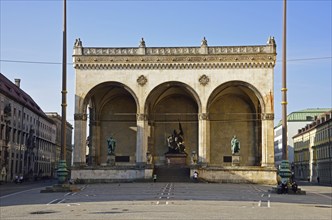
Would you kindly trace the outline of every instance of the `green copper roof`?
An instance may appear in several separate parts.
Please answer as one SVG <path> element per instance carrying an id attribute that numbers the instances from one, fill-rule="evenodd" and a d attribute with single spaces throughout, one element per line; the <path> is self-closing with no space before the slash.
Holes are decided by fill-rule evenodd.
<path id="1" fill-rule="evenodd" d="M 324 113 L 332 110 L 331 108 L 309 108 L 303 110 L 290 113 L 287 117 L 287 121 L 289 122 L 308 121 L 308 122 L 313 121 L 315 116 L 318 116 Z M 277 126 L 280 126 L 282 123 L 282 121 L 280 120 Z"/>

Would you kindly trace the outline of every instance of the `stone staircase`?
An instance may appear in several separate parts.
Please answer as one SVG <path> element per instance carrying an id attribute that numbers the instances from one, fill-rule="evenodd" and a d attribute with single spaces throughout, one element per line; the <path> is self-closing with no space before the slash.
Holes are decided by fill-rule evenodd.
<path id="1" fill-rule="evenodd" d="M 190 168 L 186 167 L 176 166 L 159 166 L 154 168 L 154 173 L 157 174 L 157 182 L 189 182 L 191 181 L 190 174 Z"/>

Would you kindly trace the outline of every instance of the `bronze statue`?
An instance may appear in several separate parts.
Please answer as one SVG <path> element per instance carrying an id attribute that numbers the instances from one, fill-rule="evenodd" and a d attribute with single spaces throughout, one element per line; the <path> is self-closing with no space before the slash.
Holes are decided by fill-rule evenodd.
<path id="1" fill-rule="evenodd" d="M 82 47 L 82 40 L 81 42 L 80 38 L 79 38 L 75 40 L 74 47 Z"/>
<path id="2" fill-rule="evenodd" d="M 108 140 L 107 138 L 108 150 L 108 155 L 116 155 L 114 154 L 116 145 L 116 141 L 111 135 Z"/>
<path id="3" fill-rule="evenodd" d="M 180 122 L 179 125 L 179 134 L 174 128 L 173 134 L 168 137 L 167 136 L 168 150 L 167 154 L 168 153 L 185 153 L 185 149 L 183 136 L 183 132 L 182 127 Z"/>
<path id="4" fill-rule="evenodd" d="M 235 134 L 231 141 L 231 145 L 232 155 L 233 155 L 240 152 L 240 143 Z"/>

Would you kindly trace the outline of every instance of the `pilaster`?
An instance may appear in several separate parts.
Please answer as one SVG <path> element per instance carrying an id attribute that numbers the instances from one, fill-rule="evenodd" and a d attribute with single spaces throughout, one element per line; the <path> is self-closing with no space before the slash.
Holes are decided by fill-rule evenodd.
<path id="1" fill-rule="evenodd" d="M 274 121 L 273 123 L 274 118 L 274 114 L 272 113 L 263 113 L 262 116 L 262 159 L 261 166 L 264 167 L 274 167 L 274 129 L 273 131 L 274 125 Z"/>
<path id="2" fill-rule="evenodd" d="M 74 148 L 74 166 L 78 166 L 87 164 L 86 163 L 86 153 L 85 155 L 86 147 L 86 138 L 87 114 L 83 113 L 75 113 L 74 116 L 75 123 L 74 138 L 75 147 Z"/>
<path id="3" fill-rule="evenodd" d="M 147 116 L 144 114 L 137 114 L 137 132 L 136 151 L 136 163 L 139 164 L 145 163 L 147 162 L 146 160 L 148 137 L 148 125 Z"/>
<path id="4" fill-rule="evenodd" d="M 206 164 L 210 162 L 210 147 L 209 136 L 210 130 L 210 123 L 208 115 L 208 113 L 200 113 L 199 116 L 199 132 L 198 137 L 199 137 L 198 156 L 198 163 L 202 164 Z"/>

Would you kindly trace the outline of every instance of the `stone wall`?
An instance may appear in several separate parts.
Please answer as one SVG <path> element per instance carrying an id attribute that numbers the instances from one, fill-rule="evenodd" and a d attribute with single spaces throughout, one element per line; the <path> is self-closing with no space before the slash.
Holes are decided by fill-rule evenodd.
<path id="1" fill-rule="evenodd" d="M 226 167 L 222 168 L 218 167 L 212 167 L 208 168 L 204 168 L 198 169 L 199 177 L 200 178 L 208 182 L 234 183 L 247 183 L 266 184 L 273 185 L 277 184 L 277 178 L 276 169 L 272 168 L 250 167 Z"/>
<path id="2" fill-rule="evenodd" d="M 73 169 L 71 172 L 71 177 L 73 180 L 80 181 L 86 183 L 96 183 L 119 182 L 128 182 L 138 180 L 142 181 L 143 180 L 147 180 L 152 179 L 153 169 L 141 169 L 129 167 L 125 168 L 121 168 L 99 167 L 100 168 L 88 169 Z"/>

